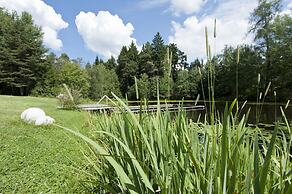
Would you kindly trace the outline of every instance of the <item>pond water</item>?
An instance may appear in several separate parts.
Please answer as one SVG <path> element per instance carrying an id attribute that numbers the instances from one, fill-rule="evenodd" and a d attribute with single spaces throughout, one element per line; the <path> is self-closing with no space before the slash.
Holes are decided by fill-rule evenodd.
<path id="1" fill-rule="evenodd" d="M 240 115 L 239 116 L 240 118 L 250 110 L 249 117 L 248 115 L 247 123 L 251 124 L 255 124 L 257 119 L 257 111 L 261 110 L 260 112 L 259 123 L 269 124 L 273 124 L 275 121 L 279 121 L 283 122 L 282 115 L 280 108 L 282 106 L 283 109 L 288 122 L 292 122 L 292 106 L 288 106 L 286 110 L 285 108 L 285 104 L 266 103 L 262 105 L 256 105 L 256 103 L 246 103 L 243 109 L 241 109 L 242 104 L 244 103 L 239 103 L 239 109 Z M 209 114 L 209 104 L 207 103 L 206 102 L 207 108 L 206 110 L 196 111 L 191 111 L 187 113 L 188 117 L 192 118 L 195 122 L 200 116 L 200 121 L 203 121 L 207 112 L 208 116 Z M 217 115 L 219 112 L 220 118 L 223 115 L 225 107 L 226 102 L 216 102 L 215 104 Z M 199 105 L 203 105 L 205 104 L 201 102 L 197 104 Z M 234 108 L 234 113 L 236 109 L 236 105 Z M 231 103 L 232 102 L 227 103 L 230 105 Z"/>
<path id="2" fill-rule="evenodd" d="M 280 108 L 281 106 L 283 109 L 288 122 L 292 122 L 292 104 L 285 109 L 286 103 L 266 103 L 259 105 L 255 103 L 246 103 L 242 109 L 241 108 L 244 103 L 239 101 L 238 105 L 239 109 L 239 119 L 250 110 L 247 121 L 248 124 L 256 124 L 257 118 L 257 111 L 261 110 L 260 112 L 259 123 L 268 124 L 272 124 L 276 121 L 284 122 Z M 187 111 L 187 116 L 194 121 L 197 121 L 199 118 L 199 121 L 204 122 L 205 118 L 205 115 L 210 116 L 209 107 L 209 102 L 200 101 L 196 104 L 208 107 L 204 110 L 193 110 Z M 216 110 L 216 114 L 222 118 L 224 113 L 226 102 L 216 102 L 215 104 Z M 183 107 L 194 106 L 194 102 L 187 101 L 183 103 Z M 180 102 L 176 101 L 172 101 L 167 104 L 174 104 L 179 106 Z M 139 102 L 135 101 L 133 102 L 129 102 L 129 105 L 139 105 Z M 157 102 L 156 101 L 152 101 L 148 103 L 156 106 Z M 236 110 L 236 104 L 234 108 L 233 114 Z M 160 104 L 164 104 L 162 100 Z M 229 106 L 232 102 L 228 102 Z"/>

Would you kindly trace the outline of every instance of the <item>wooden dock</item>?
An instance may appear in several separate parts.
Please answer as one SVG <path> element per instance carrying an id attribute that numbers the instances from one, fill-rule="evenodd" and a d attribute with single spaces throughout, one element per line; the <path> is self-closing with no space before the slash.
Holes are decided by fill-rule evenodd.
<path id="1" fill-rule="evenodd" d="M 158 105 L 138 106 L 128 106 L 131 111 L 136 113 L 141 111 L 144 112 L 154 112 L 158 110 L 159 108 L 161 111 L 165 111 L 167 110 L 171 112 L 175 112 L 181 109 L 181 110 L 190 111 L 196 111 L 205 110 L 205 107 L 200 105 L 194 106 L 187 106 L 181 107 L 180 105 L 174 104 L 161 104 L 158 108 Z M 80 110 L 95 112 L 95 111 L 109 112 L 116 112 L 127 111 L 124 108 L 111 105 L 103 104 L 80 104 L 82 105 L 78 105 L 77 108 L 82 109 Z"/>

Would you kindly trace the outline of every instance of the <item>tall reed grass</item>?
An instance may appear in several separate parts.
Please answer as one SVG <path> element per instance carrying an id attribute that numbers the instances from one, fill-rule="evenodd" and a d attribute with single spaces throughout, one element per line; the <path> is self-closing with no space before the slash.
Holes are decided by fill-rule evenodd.
<path id="1" fill-rule="evenodd" d="M 195 123 L 187 119 L 186 114 L 183 110 L 178 111 L 174 117 L 169 111 L 164 112 L 133 114 L 122 100 L 116 97 L 120 105 L 122 114 L 102 114 L 91 118 L 89 122 L 93 128 L 95 135 L 90 138 L 68 128 L 62 128 L 78 136 L 89 144 L 92 152 L 86 156 L 91 167 L 91 171 L 86 171 L 91 180 L 87 185 L 92 191 L 100 193 L 217 193 L 292 193 L 291 132 L 289 124 L 287 122 L 288 134 L 283 132 L 276 126 L 273 134 L 264 134 L 258 129 L 246 127 L 246 115 L 241 118 L 237 125 L 232 111 L 236 101 L 226 108 L 221 118 L 212 126 L 206 123 Z"/>
<path id="2" fill-rule="evenodd" d="M 251 193 L 259 194 L 268 193 L 292 194 L 292 157 L 291 153 L 292 135 L 290 125 L 285 115 L 285 110 L 281 109 L 286 128 L 285 132 L 277 125 L 272 133 L 265 133 L 257 127 L 251 128 L 247 126 L 248 112 L 240 118 L 241 112 L 246 103 L 246 101 L 240 109 L 236 100 L 230 105 L 226 105 L 223 115 L 216 114 L 214 89 L 215 85 L 215 66 L 212 61 L 210 45 L 208 39 L 208 32 L 206 27 L 206 41 L 208 88 L 209 107 L 210 119 L 205 119 L 205 123 L 194 122 L 187 118 L 185 110 L 181 109 L 174 115 L 168 111 L 160 112 L 159 91 L 158 92 L 158 112 L 141 112 L 148 105 L 140 103 L 141 109 L 140 114 L 134 114 L 122 100 L 113 94 L 122 113 L 102 114 L 90 117 L 89 124 L 92 128 L 93 134 L 90 138 L 73 130 L 59 126 L 86 141 L 90 148 L 89 154 L 85 154 L 89 164 L 89 169 L 80 169 L 80 172 L 89 175 L 89 180 L 86 185 L 91 192 L 104 193 L 153 193 L 170 194 L 193 193 L 211 194 L 216 193 L 220 194 Z M 263 102 L 271 84 L 269 84 L 263 97 L 258 88 L 258 102 Z M 257 107 L 258 120 L 261 112 L 261 107 Z M 214 30 L 214 40 L 216 37 L 216 20 Z M 238 88 L 238 73 L 236 79 L 236 88 Z M 237 66 L 239 62 L 239 50 L 238 48 Z M 202 100 L 206 101 L 204 91 Z M 236 89 L 236 96 L 238 96 L 238 89 Z M 136 93 L 138 89 L 136 85 Z M 201 80 L 202 89 L 203 84 Z"/>

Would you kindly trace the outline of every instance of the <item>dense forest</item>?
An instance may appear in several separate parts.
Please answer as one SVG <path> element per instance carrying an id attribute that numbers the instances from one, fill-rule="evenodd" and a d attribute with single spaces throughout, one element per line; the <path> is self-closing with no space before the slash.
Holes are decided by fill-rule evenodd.
<path id="1" fill-rule="evenodd" d="M 154 36 L 153 40 L 145 43 L 140 52 L 134 43 L 123 47 L 117 59 L 112 57 L 105 62 L 97 56 L 94 64 L 85 64 L 82 59 L 71 59 L 64 53 L 58 57 L 43 46 L 41 28 L 35 25 L 30 15 L 25 12 L 18 16 L 16 12 L 10 13 L 0 8 L 0 94 L 19 95 L 56 96 L 63 90 L 63 82 L 72 90 L 86 98 L 98 99 L 105 95 L 111 96 L 111 92 L 129 99 L 137 99 L 135 84 L 138 88 L 139 98 L 157 99 L 157 87 L 159 87 L 160 97 L 164 99 L 195 99 L 199 93 L 202 97 L 208 91 L 208 66 L 205 59 L 197 59 L 192 62 L 188 62 L 187 57 L 175 44 L 166 44 L 159 32 Z M 269 1 L 260 0 L 259 5 L 250 16 L 250 29 L 248 33 L 254 34 L 254 45 L 240 45 L 236 47 L 226 46 L 221 53 L 211 58 L 215 74 L 215 95 L 217 99 L 231 100 L 237 97 L 241 100 L 256 100 L 259 90 L 264 90 L 270 84 L 270 91 L 266 100 L 273 100 L 276 93 L 278 100 L 286 100 L 291 98 L 292 90 L 292 20 L 291 15 L 279 14 L 281 10 L 281 1 L 277 0 Z"/>

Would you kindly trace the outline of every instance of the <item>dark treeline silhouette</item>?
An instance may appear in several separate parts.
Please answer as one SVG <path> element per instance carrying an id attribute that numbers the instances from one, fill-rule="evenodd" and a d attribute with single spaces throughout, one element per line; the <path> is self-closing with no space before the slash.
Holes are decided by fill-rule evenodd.
<path id="1" fill-rule="evenodd" d="M 195 99 L 199 93 L 202 96 L 208 92 L 208 68 L 202 59 L 197 59 L 192 62 L 188 63 L 186 54 L 179 49 L 176 44 L 166 44 L 158 31 L 152 41 L 144 43 L 140 52 L 134 43 L 122 48 L 117 59 L 113 57 L 104 62 L 98 56 L 93 64 L 88 63 L 84 65 L 82 59 L 72 60 L 65 53 L 58 57 L 54 54 L 49 52 L 43 45 L 41 29 L 33 23 L 31 16 L 25 12 L 18 16 L 16 12 L 10 13 L 0 9 L 0 94 L 21 95 L 55 96 L 62 91 L 63 83 L 67 84 L 69 88 L 86 98 L 98 99 L 104 95 L 111 96 L 111 92 L 129 99 L 136 99 L 136 84 L 138 89 L 139 98 L 156 99 L 158 86 L 161 99 Z M 256 100 L 259 91 L 263 91 L 271 83 L 270 91 L 266 99 L 272 101 L 276 95 L 277 99 L 283 101 L 291 98 L 292 90 L 292 19 L 290 15 L 277 14 L 281 11 L 281 2 L 277 0 L 259 0 L 259 5 L 250 16 L 250 28 L 249 32 L 255 34 L 254 45 L 240 45 L 235 48 L 227 45 L 220 54 L 213 56 L 211 60 L 215 71 L 215 93 L 216 99 L 230 100 L 237 97 L 241 100 Z"/>

